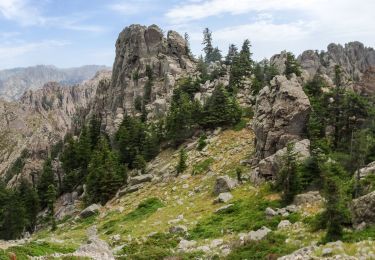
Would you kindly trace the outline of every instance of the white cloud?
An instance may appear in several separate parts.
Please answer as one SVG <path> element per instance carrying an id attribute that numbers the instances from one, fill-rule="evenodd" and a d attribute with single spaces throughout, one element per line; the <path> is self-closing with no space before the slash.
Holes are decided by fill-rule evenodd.
<path id="1" fill-rule="evenodd" d="M 43 17 L 41 17 L 37 8 L 29 5 L 28 1 L 24 0 L 0 0 L 0 14 L 5 18 L 9 20 L 16 21 L 23 25 L 28 25 L 43 24 L 45 21 Z"/>
<path id="2" fill-rule="evenodd" d="M 124 15 L 134 15 L 139 14 L 143 12 L 143 13 L 147 10 L 154 9 L 155 7 L 155 2 L 157 5 L 157 1 L 151 0 L 128 0 L 126 1 L 118 2 L 111 4 L 107 6 L 109 10 L 117 12 Z"/>
<path id="3" fill-rule="evenodd" d="M 64 41 L 48 40 L 44 40 L 46 41 L 35 42 L 25 43 L 16 45 L 14 44 L 0 45 L 0 57 L 2 57 L 2 60 L 9 59 L 11 59 L 22 56 L 29 53 L 36 52 L 40 51 L 40 49 L 48 49 L 52 48 L 65 46 L 69 44 L 69 42 Z"/>
<path id="4" fill-rule="evenodd" d="M 56 17 L 44 16 L 36 4 L 32 3 L 28 0 L 0 0 L 0 16 L 8 20 L 13 21 L 23 26 L 35 26 L 54 27 L 77 31 L 100 32 L 105 30 L 102 26 L 84 24 L 84 19 L 87 18 L 85 14 L 75 14 L 67 16 Z"/>
<path id="5" fill-rule="evenodd" d="M 253 45 L 253 50 L 256 59 L 270 56 L 285 49 L 292 51 L 298 54 L 307 49 L 324 49 L 330 42 L 343 43 L 357 40 L 362 42 L 366 45 L 375 46 L 375 37 L 373 30 L 375 23 L 374 15 L 375 1 L 371 0 L 328 0 L 238 0 L 231 3 L 225 0 L 205 0 L 195 3 L 190 0 L 186 0 L 181 4 L 174 6 L 164 14 L 170 26 L 178 26 L 181 32 L 188 31 L 191 37 L 192 47 L 195 53 L 200 53 L 201 49 L 202 31 L 205 26 L 200 22 L 204 19 L 211 18 L 204 21 L 214 24 L 212 29 L 213 33 L 214 45 L 218 44 L 225 55 L 230 42 L 240 46 L 245 38 L 249 38 Z M 227 21 L 237 21 L 236 25 L 226 26 Z M 236 19 L 238 14 L 247 14 L 249 19 L 243 17 Z M 211 21 L 217 21 L 217 26 Z"/>
<path id="6" fill-rule="evenodd" d="M 261 12 L 267 10 L 296 10 L 308 8 L 313 5 L 316 0 L 242 0 L 238 0 L 230 2 L 226 0 L 207 0 L 197 3 L 186 2 L 183 4 L 178 5 L 167 11 L 165 15 L 167 19 L 170 19 L 173 23 L 177 23 L 202 19 L 207 17 L 225 14 L 235 15 L 248 13 L 252 11 L 257 12 Z"/>

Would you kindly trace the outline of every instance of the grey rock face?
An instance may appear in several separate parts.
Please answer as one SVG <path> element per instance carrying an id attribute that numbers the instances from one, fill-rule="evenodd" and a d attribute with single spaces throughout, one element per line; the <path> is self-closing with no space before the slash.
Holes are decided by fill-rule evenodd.
<path id="1" fill-rule="evenodd" d="M 110 70 L 110 68 L 103 66 L 92 65 L 84 66 L 78 68 L 60 69 L 53 66 L 38 65 L 38 66 L 5 70 L 0 70 L 0 97 L 1 97 L 9 101 L 19 99 L 25 91 L 32 90 L 36 90 L 42 88 L 47 82 L 56 82 L 64 86 L 82 83 L 84 81 L 92 78 L 98 71 L 105 70 Z"/>
<path id="2" fill-rule="evenodd" d="M 370 175 L 371 175 L 375 174 L 375 161 L 370 163 L 366 166 L 367 167 L 362 168 L 359 170 L 360 178 L 364 178 Z"/>
<path id="3" fill-rule="evenodd" d="M 129 183 L 130 187 L 131 186 L 143 183 L 152 181 L 153 177 L 153 175 L 149 174 L 143 174 L 145 175 L 141 175 L 130 178 Z"/>
<path id="4" fill-rule="evenodd" d="M 272 231 L 268 228 L 264 226 L 263 227 L 255 231 L 251 231 L 247 234 L 243 235 L 244 234 L 240 235 L 240 241 L 243 243 L 245 243 L 253 241 L 257 241 L 261 240 L 266 237 L 268 233 Z"/>
<path id="5" fill-rule="evenodd" d="M 374 224 L 375 222 L 375 191 L 358 198 L 353 200 L 351 208 L 352 216 L 354 225 L 358 225 L 364 222 L 367 224 Z"/>
<path id="6" fill-rule="evenodd" d="M 223 192 L 225 193 L 220 193 L 216 199 L 215 198 L 214 203 L 225 203 L 232 199 L 233 197 L 233 195 L 229 192 Z"/>
<path id="7" fill-rule="evenodd" d="M 93 204 L 83 210 L 82 212 L 81 210 L 80 217 L 83 218 L 87 218 L 98 213 L 101 207 L 102 206 L 95 204 Z"/>
<path id="8" fill-rule="evenodd" d="M 215 213 L 218 213 L 223 212 L 229 209 L 235 205 L 233 204 L 228 204 L 226 205 L 221 207 L 216 210 L 215 209 Z"/>
<path id="9" fill-rule="evenodd" d="M 232 179 L 228 176 L 218 176 L 216 180 L 213 192 L 216 195 L 220 195 L 218 194 L 223 193 L 231 191 L 236 185 L 237 184 L 235 180 Z"/>
<path id="10" fill-rule="evenodd" d="M 294 203 L 297 207 L 298 206 L 306 204 L 310 204 L 318 202 L 322 202 L 323 200 L 322 196 L 320 195 L 319 191 L 309 191 L 309 192 L 296 195 L 294 201 Z"/>
<path id="11" fill-rule="evenodd" d="M 375 52 L 373 48 L 365 47 L 361 42 L 351 42 L 344 45 L 336 44 L 332 43 L 328 45 L 327 50 L 319 53 L 315 51 L 309 50 L 302 53 L 298 58 L 298 60 L 301 65 L 302 69 L 306 70 L 310 79 L 319 71 L 324 74 L 326 74 L 332 79 L 334 79 L 336 65 L 340 66 L 344 73 L 345 78 L 355 80 L 359 80 L 368 69 L 375 66 Z"/>
<path id="12" fill-rule="evenodd" d="M 11 165 L 15 161 L 20 157 L 23 151 L 27 153 L 25 165 L 21 173 L 15 176 L 10 176 L 9 186 L 15 185 L 19 179 L 24 178 L 36 182 L 38 177 L 36 174 L 32 179 L 32 173 L 36 173 L 40 172 L 43 161 L 47 156 L 48 149 L 54 144 L 63 139 L 65 135 L 73 126 L 76 117 L 83 118 L 95 94 L 99 83 L 106 78 L 110 77 L 111 72 L 104 71 L 96 74 L 94 78 L 83 83 L 72 87 L 63 87 L 56 83 L 51 83 L 47 84 L 41 89 L 34 91 L 30 90 L 24 93 L 19 101 L 8 102 L 0 99 L 0 134 L 5 142 L 0 147 L 0 174 L 4 174 Z M 60 166 L 54 164 L 57 174 Z"/>
<path id="13" fill-rule="evenodd" d="M 187 228 L 186 226 L 180 225 L 176 225 L 178 226 L 173 226 L 169 228 L 169 233 L 173 234 L 182 233 L 186 233 L 188 229 Z"/>
<path id="14" fill-rule="evenodd" d="M 96 260 L 114 260 L 115 258 L 109 245 L 104 241 L 99 238 L 96 233 L 97 232 L 95 226 L 94 229 L 92 228 L 87 231 L 89 239 L 87 243 L 80 246 L 73 254 L 74 256 L 85 257 Z"/>
<path id="15" fill-rule="evenodd" d="M 303 90 L 301 85 L 295 77 L 289 80 L 284 76 L 276 76 L 271 82 L 271 87 L 265 86 L 260 92 L 256 102 L 255 111 L 255 115 L 253 123 L 253 128 L 256 138 L 256 158 L 260 160 L 264 159 L 274 154 L 278 151 L 286 147 L 289 141 L 297 142 L 303 139 L 303 135 L 311 108 L 309 100 Z M 276 173 L 271 170 L 272 174 Z"/>
<path id="16" fill-rule="evenodd" d="M 170 101 L 173 88 L 177 80 L 188 73 L 193 71 L 195 64 L 186 52 L 186 42 L 177 32 L 169 31 L 166 38 L 161 29 L 155 25 L 148 26 L 134 25 L 127 27 L 120 33 L 116 43 L 116 56 L 113 67 L 113 72 L 111 84 L 103 87 L 99 92 L 104 93 L 106 98 L 101 100 L 93 109 L 101 113 L 107 122 L 107 131 L 113 133 L 116 128 L 115 119 L 120 114 L 136 114 L 140 112 L 135 110 L 134 102 L 137 97 L 142 97 L 144 93 L 144 86 L 149 79 L 146 74 L 146 67 L 149 66 L 152 70 L 153 83 L 151 91 L 151 101 L 145 106 L 148 112 L 148 117 L 151 119 L 165 113 Z"/>
<path id="17" fill-rule="evenodd" d="M 136 185 L 130 186 L 129 186 L 123 189 L 118 192 L 118 196 L 120 197 L 126 194 L 135 192 L 142 188 L 143 186 L 143 184 L 141 183 Z"/>
<path id="18" fill-rule="evenodd" d="M 287 150 L 286 146 L 285 148 L 278 150 L 276 153 L 261 160 L 258 165 L 258 170 L 260 175 L 267 178 L 271 178 L 276 174 L 277 174 L 282 167 L 283 163 L 283 158 L 287 151 Z M 310 156 L 310 142 L 308 139 L 304 139 L 293 144 L 293 151 L 296 153 L 298 161 L 302 161 L 308 157 Z"/>

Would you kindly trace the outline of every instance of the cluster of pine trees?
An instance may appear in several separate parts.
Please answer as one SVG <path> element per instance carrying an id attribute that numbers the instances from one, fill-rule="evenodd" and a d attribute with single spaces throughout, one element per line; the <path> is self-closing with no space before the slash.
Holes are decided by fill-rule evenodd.
<path id="1" fill-rule="evenodd" d="M 284 160 L 284 166 L 278 174 L 277 188 L 282 191 L 284 204 L 292 202 L 295 195 L 300 192 L 313 189 L 320 189 L 326 198 L 326 207 L 324 212 L 317 217 L 316 224 L 316 229 L 327 228 L 327 233 L 324 242 L 335 241 L 342 238 L 344 226 L 352 224 L 348 208 L 351 200 L 368 192 L 375 188 L 375 180 L 360 180 L 358 170 L 375 159 L 375 116 L 374 101 L 369 97 L 365 97 L 346 89 L 343 82 L 340 67 L 336 66 L 335 87 L 330 91 L 322 91 L 328 87 L 322 78 L 318 73 L 310 82 L 305 85 L 304 90 L 309 97 L 312 107 L 312 111 L 308 123 L 307 136 L 311 141 L 311 156 L 302 163 L 298 163 L 291 143 L 288 147 Z"/>

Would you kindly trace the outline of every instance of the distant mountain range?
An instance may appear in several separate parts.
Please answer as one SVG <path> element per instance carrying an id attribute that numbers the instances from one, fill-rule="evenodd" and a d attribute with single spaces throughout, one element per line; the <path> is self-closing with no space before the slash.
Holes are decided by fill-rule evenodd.
<path id="1" fill-rule="evenodd" d="M 46 82 L 56 82 L 62 85 L 71 85 L 78 84 L 85 80 L 90 79 L 99 71 L 104 70 L 110 70 L 110 67 L 98 65 L 87 65 L 82 67 L 61 69 L 51 65 L 39 65 L 31 67 L 9 69 L 5 70 L 0 70 L 0 98 L 3 98 L 7 100 L 14 100 L 19 98 L 26 90 L 35 90 L 41 88 Z"/>

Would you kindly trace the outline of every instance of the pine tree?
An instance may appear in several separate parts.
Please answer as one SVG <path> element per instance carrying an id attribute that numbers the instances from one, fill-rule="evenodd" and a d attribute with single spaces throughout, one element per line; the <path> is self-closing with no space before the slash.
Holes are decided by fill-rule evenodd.
<path id="1" fill-rule="evenodd" d="M 135 157 L 134 163 L 133 164 L 134 168 L 141 171 L 141 174 L 145 174 L 146 168 L 146 162 L 143 156 L 139 154 Z"/>
<path id="2" fill-rule="evenodd" d="M 340 240 L 342 237 L 342 226 L 345 216 L 345 207 L 343 201 L 343 194 L 341 188 L 341 184 L 340 177 L 342 177 L 342 169 L 335 163 L 327 163 L 324 168 L 324 194 L 326 202 L 325 201 L 326 207 L 324 213 L 323 213 L 327 228 L 327 232 L 324 240 L 327 242 Z"/>
<path id="3" fill-rule="evenodd" d="M 225 59 L 225 64 L 230 65 L 232 64 L 234 59 L 238 56 L 238 49 L 234 44 L 230 44 L 229 47 L 227 55 Z"/>
<path id="4" fill-rule="evenodd" d="M 185 171 L 187 167 L 186 163 L 187 159 L 187 154 L 185 149 L 183 148 L 181 148 L 179 154 L 179 160 L 177 165 L 176 168 L 177 175 L 184 172 Z"/>
<path id="5" fill-rule="evenodd" d="M 285 75 L 286 75 L 288 79 L 290 79 L 292 74 L 294 73 L 296 76 L 300 76 L 301 74 L 300 66 L 295 58 L 294 54 L 290 52 L 287 52 L 287 58 L 285 64 Z"/>
<path id="6" fill-rule="evenodd" d="M 87 173 L 87 167 L 90 160 L 92 149 L 92 142 L 90 138 L 90 134 L 86 126 L 83 126 L 82 129 L 77 146 L 77 159 L 80 166 L 80 173 L 78 178 L 80 182 L 83 181 Z"/>
<path id="7" fill-rule="evenodd" d="M 198 60 L 197 67 L 197 71 L 200 72 L 201 81 L 203 82 L 207 81 L 209 77 L 208 72 L 207 64 L 205 62 L 202 55 L 200 55 Z"/>
<path id="8" fill-rule="evenodd" d="M 190 47 L 190 41 L 189 43 L 190 38 L 188 33 L 186 31 L 184 35 L 185 45 L 185 51 L 187 56 L 192 57 L 192 55 Z"/>
<path id="9" fill-rule="evenodd" d="M 214 90 L 211 97 L 207 100 L 203 108 L 203 118 L 198 122 L 203 126 L 207 128 L 214 128 L 218 126 L 225 125 L 232 125 L 236 123 L 240 120 L 241 116 L 241 110 L 236 101 L 233 97 L 230 97 L 223 86 L 224 85 L 218 85 Z"/>
<path id="10" fill-rule="evenodd" d="M 104 204 L 114 196 L 119 188 L 124 184 L 126 177 L 126 172 L 124 168 L 119 164 L 118 158 L 114 152 L 112 152 L 110 148 L 106 138 L 102 136 L 99 141 L 97 148 L 93 152 L 93 153 L 88 169 L 88 174 L 86 183 L 87 187 L 87 195 L 86 200 L 87 204 L 95 203 L 99 202 Z"/>
<path id="11" fill-rule="evenodd" d="M 20 185 L 18 189 L 20 196 L 26 212 L 27 223 L 26 230 L 30 232 L 33 232 L 37 222 L 37 216 L 40 210 L 40 204 L 39 197 L 37 192 L 26 180 L 22 179 Z"/>
<path id="12" fill-rule="evenodd" d="M 230 71 L 230 77 L 229 88 L 230 92 L 235 93 L 238 88 L 242 87 L 241 82 L 244 77 L 249 77 L 251 73 L 253 64 L 253 62 L 251 58 L 252 54 L 250 50 L 251 45 L 249 40 L 247 39 L 246 39 L 243 44 L 239 55 L 234 58 L 233 61 Z"/>
<path id="13" fill-rule="evenodd" d="M 282 192 L 282 200 L 286 205 L 291 203 L 298 192 L 300 187 L 299 178 L 297 159 L 297 155 L 294 151 L 294 144 L 290 142 L 287 146 L 287 150 L 285 155 L 283 157 L 283 165 L 278 175 L 277 183 Z"/>
<path id="14" fill-rule="evenodd" d="M 28 222 L 26 216 L 26 212 L 18 191 L 3 191 L 3 197 L 1 210 L 0 221 L 1 219 L 0 226 L 0 238 L 7 240 L 16 239 L 20 238 Z"/>
<path id="15" fill-rule="evenodd" d="M 203 41 L 202 43 L 204 46 L 203 50 L 205 54 L 205 62 L 207 63 L 211 63 L 209 62 L 213 61 L 211 57 L 214 50 L 213 46 L 212 45 L 212 32 L 207 28 L 205 28 L 203 32 Z"/>
<path id="16" fill-rule="evenodd" d="M 153 83 L 153 73 L 152 69 L 150 65 L 146 65 L 146 75 L 148 78 L 148 79 L 144 87 L 144 92 L 143 99 L 144 103 L 148 104 L 151 100 L 151 95 Z"/>
<path id="17" fill-rule="evenodd" d="M 50 158 L 45 161 L 38 185 L 37 184 L 38 195 L 40 199 L 41 207 L 44 208 L 48 205 L 48 199 L 46 195 L 48 190 L 48 186 L 52 185 L 56 187 L 56 182 L 52 168 L 52 162 Z"/>
<path id="18" fill-rule="evenodd" d="M 93 116 L 92 116 L 89 122 L 89 133 L 91 141 L 91 149 L 94 149 L 96 146 L 99 140 L 101 132 L 101 121 L 99 117 L 95 115 Z"/>
<path id="19" fill-rule="evenodd" d="M 166 121 L 166 125 L 167 137 L 176 146 L 189 137 L 193 134 L 194 124 L 195 126 L 194 112 L 197 107 L 193 107 L 196 103 L 192 102 L 188 94 L 180 90 L 182 89 L 175 89 L 172 99 L 171 107 L 167 115 Z"/>
<path id="20" fill-rule="evenodd" d="M 56 230 L 57 226 L 56 224 L 56 220 L 54 216 L 55 212 L 54 211 L 54 202 L 55 204 L 57 194 L 55 186 L 51 184 L 51 185 L 48 186 L 48 189 L 46 194 L 48 213 L 48 217 L 51 225 L 51 229 L 54 230 Z"/>

